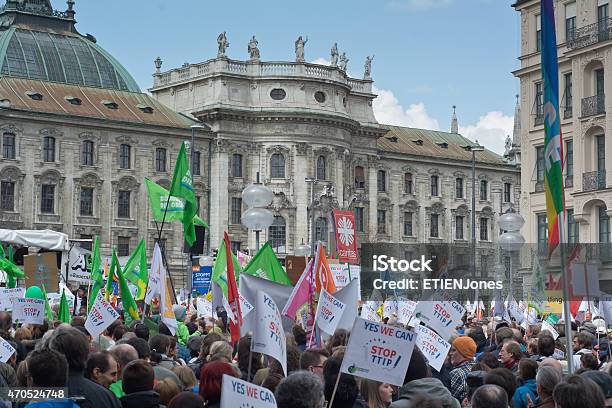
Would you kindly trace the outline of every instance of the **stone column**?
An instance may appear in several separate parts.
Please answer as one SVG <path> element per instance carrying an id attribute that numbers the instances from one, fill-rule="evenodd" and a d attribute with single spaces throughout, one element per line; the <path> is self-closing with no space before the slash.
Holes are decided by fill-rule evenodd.
<path id="1" fill-rule="evenodd" d="M 228 224 L 228 202 L 227 197 L 229 184 L 228 175 L 229 164 L 228 149 L 229 142 L 226 139 L 218 138 L 213 146 L 210 181 L 210 206 L 211 210 L 210 229 L 210 235 L 211 249 L 218 248 L 223 238 L 224 229 Z"/>
<path id="2" fill-rule="evenodd" d="M 343 148 L 335 148 L 335 161 L 334 159 L 335 166 L 335 175 L 334 179 L 336 199 L 343 210 L 344 204 L 345 199 L 344 194 L 344 172 L 345 166 L 344 159 L 345 157 Z"/>
<path id="3" fill-rule="evenodd" d="M 403 173 L 396 172 L 390 173 L 389 188 L 390 197 L 392 205 L 391 214 L 389 214 L 391 222 L 391 238 L 392 242 L 400 242 L 401 238 L 402 231 L 402 227 L 400 224 L 400 211 L 399 207 L 400 201 L 400 197 L 401 183 L 403 180 L 401 177 Z"/>
<path id="4" fill-rule="evenodd" d="M 378 169 L 377 167 L 378 159 L 374 156 L 368 156 L 368 180 L 367 185 L 369 205 L 368 226 L 368 242 L 375 242 L 377 233 L 377 212 L 378 208 L 377 185 L 377 173 Z"/>
<path id="5" fill-rule="evenodd" d="M 308 168 L 308 155 L 309 147 L 307 143 L 297 143 L 295 147 L 295 156 L 293 174 L 295 175 L 294 184 L 294 198 L 296 207 L 295 226 L 295 238 L 294 247 L 301 245 L 302 241 L 306 244 L 310 243 L 308 208 L 310 204 L 309 185 L 304 181 L 307 176 L 304 170 Z"/>

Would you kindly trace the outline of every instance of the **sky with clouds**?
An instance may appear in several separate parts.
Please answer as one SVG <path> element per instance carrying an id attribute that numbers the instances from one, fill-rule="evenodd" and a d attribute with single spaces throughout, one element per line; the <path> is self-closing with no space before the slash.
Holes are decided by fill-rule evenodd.
<path id="1" fill-rule="evenodd" d="M 377 119 L 382 123 L 439 130 L 449 130 L 453 104 L 457 106 L 460 133 L 499 153 L 503 151 L 505 135 L 512 133 L 512 119 L 518 83 L 511 73 L 518 65 L 520 21 L 512 6 L 513 0 L 367 0 L 303 1 L 283 0 L 249 1 L 227 0 L 223 2 L 200 0 L 122 0 L 88 1 L 78 0 L 75 6 L 79 32 L 93 34 L 101 45 L 119 60 L 130 72 L 143 90 L 152 86 L 153 60 L 159 55 L 164 62 L 162 70 L 178 67 L 186 62 L 195 63 L 215 57 L 217 48 L 216 39 L 219 32 L 226 31 L 230 46 L 226 54 L 232 59 L 247 59 L 247 41 L 256 34 L 263 61 L 294 60 L 294 42 L 298 35 L 308 36 L 305 59 L 328 64 L 331 45 L 337 41 L 340 52 L 346 52 L 349 59 L 348 72 L 355 77 L 363 76 L 363 63 L 366 55 L 374 55 L 372 75 L 377 96 L 373 105 Z M 66 9 L 66 1 L 52 0 L 54 8 Z"/>

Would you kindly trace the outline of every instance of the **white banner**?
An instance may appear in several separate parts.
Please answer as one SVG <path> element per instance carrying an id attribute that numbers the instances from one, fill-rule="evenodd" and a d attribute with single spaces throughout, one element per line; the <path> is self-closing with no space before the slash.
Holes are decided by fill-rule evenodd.
<path id="1" fill-rule="evenodd" d="M 264 354 L 274 358 L 280 363 L 283 368 L 285 375 L 287 375 L 286 339 L 282 324 L 281 313 L 274 300 L 263 291 L 258 291 L 257 296 L 256 319 L 257 323 L 254 327 L 252 341 L 252 351 Z"/>
<path id="2" fill-rule="evenodd" d="M 415 312 L 415 316 L 445 339 L 450 338 L 454 332 L 456 326 L 462 324 L 461 319 L 465 313 L 465 309 L 458 301 L 420 301 L 417 306 Z"/>
<path id="3" fill-rule="evenodd" d="M 399 386 L 403 385 L 404 379 L 411 357 L 416 340 L 416 332 L 374 322 L 359 318 L 355 321 L 340 371 L 352 375 Z"/>
<path id="4" fill-rule="evenodd" d="M 349 267 L 350 271 L 349 278 L 350 276 L 350 281 L 356 280 L 357 282 L 359 299 L 357 300 L 361 300 L 361 284 L 360 277 L 361 267 L 360 265 L 356 265 L 350 264 Z"/>
<path id="5" fill-rule="evenodd" d="M 363 305 L 361 311 L 360 317 L 366 320 L 377 322 L 381 321 L 380 317 L 377 313 L 378 308 L 381 303 L 374 301 L 366 301 Z"/>
<path id="6" fill-rule="evenodd" d="M 5 363 L 9 360 L 16 350 L 7 341 L 0 337 L 0 362 Z"/>
<path id="7" fill-rule="evenodd" d="M 162 269 L 164 269 L 162 256 L 161 251 L 157 243 L 154 248 L 152 261 L 151 268 L 149 275 L 149 280 L 145 297 L 145 303 L 150 305 L 153 297 L 157 296 L 161 296 L 162 290 L 161 281 Z M 164 274 L 165 277 L 165 271 Z"/>
<path id="8" fill-rule="evenodd" d="M 87 263 L 86 258 L 91 256 L 91 251 L 84 249 L 80 247 L 74 246 L 70 251 L 69 255 L 68 266 L 68 281 L 78 282 L 79 283 L 88 284 L 90 280 L 90 273 L 87 269 Z"/>
<path id="9" fill-rule="evenodd" d="M 385 300 L 383 308 L 383 318 L 391 317 L 393 314 L 398 315 L 398 308 L 399 304 L 396 298 L 390 298 L 386 300 Z"/>
<path id="10" fill-rule="evenodd" d="M 254 306 L 241 294 L 239 294 L 240 308 L 240 309 L 242 316 L 243 321 L 245 317 L 245 316 L 249 313 L 254 309 Z"/>
<path id="11" fill-rule="evenodd" d="M 234 408 L 238 407 L 259 408 L 276 408 L 277 404 L 273 393 L 266 388 L 258 386 L 243 380 L 224 374 L 222 381 L 220 408 Z"/>
<path id="12" fill-rule="evenodd" d="M 552 335 L 554 340 L 555 340 L 559 337 L 559 333 L 557 331 L 548 321 L 544 320 L 543 322 L 542 320 L 541 330 L 546 330 L 550 331 Z"/>
<path id="13" fill-rule="evenodd" d="M 13 300 L 13 309 L 12 316 L 13 320 L 23 324 L 34 324 L 41 325 L 44 321 L 44 313 L 45 303 L 43 299 L 25 298 L 17 298 Z"/>
<path id="14" fill-rule="evenodd" d="M 24 298 L 25 294 L 25 288 L 11 288 L 13 289 L 5 288 L 0 288 L 0 309 L 4 311 L 12 310 L 13 304 L 13 299 L 20 298 Z"/>
<path id="15" fill-rule="evenodd" d="M 419 325 L 415 327 L 417 334 L 416 345 L 422 351 L 430 366 L 439 372 L 452 345 L 446 341 L 432 330 L 423 325 Z"/>
<path id="16" fill-rule="evenodd" d="M 403 300 L 399 302 L 398 315 L 398 322 L 403 325 L 408 324 L 416 309 L 417 302 L 409 300 Z"/>
<path id="17" fill-rule="evenodd" d="M 98 337 L 105 329 L 119 317 L 119 314 L 110 303 L 106 301 L 101 291 L 99 291 L 85 322 L 85 327 L 90 334 L 94 338 Z"/>
<path id="18" fill-rule="evenodd" d="M 340 301 L 323 289 L 321 292 L 319 299 L 316 313 L 317 317 L 317 324 L 320 330 L 331 335 L 333 335 L 339 323 L 346 308 L 346 304 Z"/>
<path id="19" fill-rule="evenodd" d="M 511 317 L 512 317 L 520 324 L 524 319 L 525 306 L 524 306 L 521 301 L 520 305 L 515 299 L 513 299 L 508 303 L 507 310 Z"/>

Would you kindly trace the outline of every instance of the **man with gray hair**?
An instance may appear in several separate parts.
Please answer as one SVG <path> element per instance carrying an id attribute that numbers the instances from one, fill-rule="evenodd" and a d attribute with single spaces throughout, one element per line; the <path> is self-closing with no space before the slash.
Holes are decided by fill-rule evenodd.
<path id="1" fill-rule="evenodd" d="M 538 398 L 533 405 L 539 408 L 555 408 L 555 403 L 553 399 L 553 391 L 555 387 L 562 379 L 561 372 L 556 367 L 549 365 L 540 366 L 536 375 L 536 381 Z"/>
<path id="2" fill-rule="evenodd" d="M 319 377 L 307 371 L 299 371 L 291 374 L 280 382 L 275 391 L 275 396 L 278 408 L 323 408 L 324 402 L 323 385 Z"/>
<path id="3" fill-rule="evenodd" d="M 123 370 L 130 362 L 138 359 L 138 354 L 135 348 L 128 344 L 119 344 L 114 346 L 110 349 L 110 353 L 118 364 L 117 381 L 111 384 L 109 388 L 115 395 L 117 398 L 121 398 L 126 395 L 122 387 L 122 382 Z"/>
<path id="4" fill-rule="evenodd" d="M 471 403 L 471 408 L 508 408 L 508 397 L 505 390 L 499 386 L 491 384 L 486 384 L 476 389 L 476 390 L 472 396 Z"/>

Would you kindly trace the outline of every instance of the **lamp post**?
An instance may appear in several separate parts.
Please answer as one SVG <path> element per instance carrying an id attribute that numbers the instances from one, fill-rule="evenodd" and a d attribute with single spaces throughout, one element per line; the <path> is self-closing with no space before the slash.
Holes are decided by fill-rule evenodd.
<path id="1" fill-rule="evenodd" d="M 525 241 L 524 237 L 519 232 L 525 222 L 524 218 L 511 207 L 510 207 L 507 212 L 500 216 L 497 222 L 500 229 L 504 231 L 499 237 L 499 244 L 501 249 L 510 252 L 509 279 L 509 292 L 512 296 L 514 298 L 513 286 L 512 253 L 520 250 Z"/>
<path id="2" fill-rule="evenodd" d="M 304 182 L 311 184 L 310 205 L 310 210 L 308 214 L 309 218 L 310 232 L 310 256 L 314 258 L 315 244 L 314 215 L 314 189 L 318 179 L 314 178 L 306 177 Z"/>
<path id="3" fill-rule="evenodd" d="M 476 139 L 475 145 L 468 146 L 468 150 L 472 152 L 472 192 L 471 215 L 471 228 L 472 248 L 473 276 L 476 276 L 476 185 L 475 162 L 475 153 L 478 151 L 484 151 L 484 147 L 480 145 Z"/>
<path id="4" fill-rule="evenodd" d="M 270 189 L 259 182 L 259 173 L 258 171 L 256 183 L 248 185 L 242 192 L 242 199 L 249 208 L 242 214 L 241 221 L 244 226 L 255 231 L 255 235 L 256 243 L 255 252 L 259 251 L 259 235 L 260 231 L 268 228 L 274 222 L 274 217 L 271 211 L 266 208 L 272 201 L 273 197 L 273 193 Z"/>

